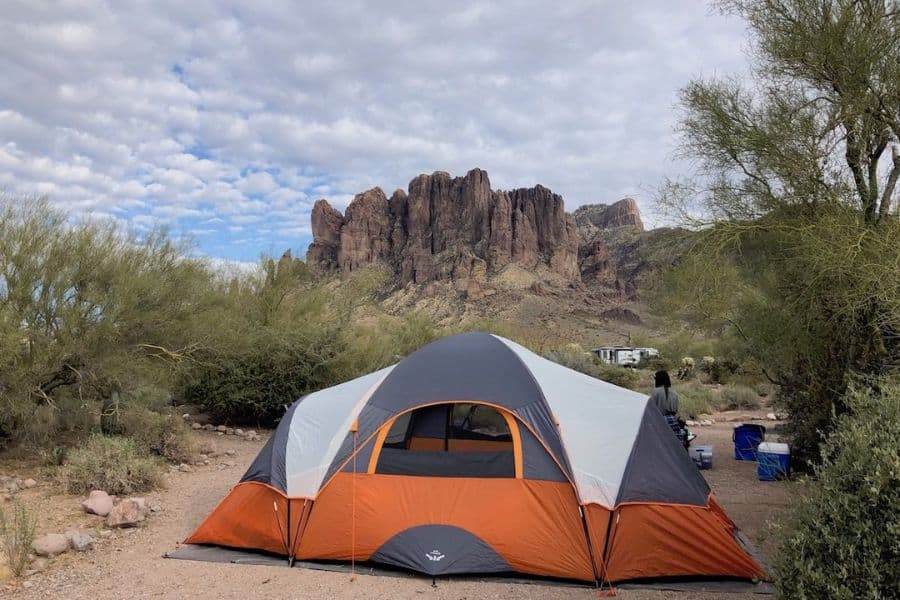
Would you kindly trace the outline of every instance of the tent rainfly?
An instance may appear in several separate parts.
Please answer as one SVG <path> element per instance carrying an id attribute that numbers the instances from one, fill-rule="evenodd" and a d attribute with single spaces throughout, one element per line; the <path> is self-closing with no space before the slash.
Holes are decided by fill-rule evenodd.
<path id="1" fill-rule="evenodd" d="M 265 551 L 303 560 L 371 561 L 432 575 L 508 572 L 588 581 L 617 582 L 636 579 L 680 577 L 764 578 L 764 572 L 741 542 L 737 528 L 715 500 L 702 476 L 656 409 L 645 396 L 578 373 L 547 360 L 504 338 L 483 333 L 453 335 L 425 346 L 393 366 L 301 398 L 292 405 L 245 475 L 185 542 Z"/>

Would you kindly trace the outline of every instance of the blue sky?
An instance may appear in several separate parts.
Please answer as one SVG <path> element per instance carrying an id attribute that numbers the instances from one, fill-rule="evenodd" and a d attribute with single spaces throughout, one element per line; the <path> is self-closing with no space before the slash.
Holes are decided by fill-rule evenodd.
<path id="1" fill-rule="evenodd" d="M 250 8 L 234 2 L 168 1 L 134 3 L 6 1 L 0 29 L 0 189 L 9 194 L 42 194 L 81 218 L 114 218 L 138 232 L 162 225 L 193 240 L 199 254 L 238 261 L 254 261 L 261 252 L 304 251 L 310 240 L 309 211 L 320 196 L 343 209 L 355 194 L 378 184 L 389 193 L 421 173 L 442 170 L 461 175 L 476 165 L 488 171 L 495 189 L 543 184 L 564 196 L 569 211 L 583 203 L 610 202 L 631 194 L 653 223 L 652 191 L 667 176 L 677 176 L 689 166 L 673 160 L 676 91 L 692 77 L 745 71 L 743 26 L 695 0 L 669 0 L 547 3 L 542 1 L 476 2 L 266 2 Z"/>

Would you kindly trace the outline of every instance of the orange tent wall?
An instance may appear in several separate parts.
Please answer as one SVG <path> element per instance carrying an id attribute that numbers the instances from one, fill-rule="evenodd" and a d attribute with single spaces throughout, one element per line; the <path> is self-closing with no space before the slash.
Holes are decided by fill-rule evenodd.
<path id="1" fill-rule="evenodd" d="M 765 573 L 739 544 L 734 537 L 735 527 L 711 496 L 708 507 L 664 504 L 625 504 L 617 509 L 611 534 L 611 541 L 606 568 L 606 575 L 610 581 L 660 577 L 687 576 L 727 576 L 750 579 L 764 579 Z"/>
<path id="2" fill-rule="evenodd" d="M 354 478 L 352 473 L 338 473 L 322 491 L 316 502 L 297 557 L 342 560 L 366 560 L 383 544 L 395 535 L 411 527 L 428 524 L 442 524 L 460 527 L 483 540 L 518 572 L 530 574 L 592 581 L 594 578 L 576 498 L 571 484 L 508 478 L 462 478 L 412 477 L 372 474 L 357 474 L 355 484 L 356 524 L 356 549 L 351 548 L 351 530 Z"/>
<path id="3" fill-rule="evenodd" d="M 295 556 L 302 559 L 366 560 L 392 536 L 413 526 L 428 524 L 454 525 L 472 533 L 489 545 L 519 573 L 593 581 L 595 572 L 605 581 L 681 576 L 727 576 L 764 579 L 766 575 L 734 538 L 735 526 L 711 495 L 708 508 L 682 505 L 652 504 L 625 504 L 615 511 L 609 536 L 610 510 L 592 503 L 584 508 L 594 563 L 592 571 L 584 531 L 571 484 L 517 479 L 408 477 L 388 475 L 356 474 L 356 548 L 351 542 L 353 474 L 338 473 L 315 502 L 299 499 L 288 500 L 281 492 L 262 483 L 247 482 L 237 485 L 185 542 L 261 550 L 284 555 L 288 501 L 291 506 L 291 543 L 302 532 Z M 273 503 L 278 506 L 279 527 Z"/>
<path id="4" fill-rule="evenodd" d="M 287 532 L 285 528 L 288 512 L 288 500 L 283 493 L 265 484 L 256 482 L 244 482 L 235 486 L 198 528 L 186 539 L 184 543 L 211 544 L 237 548 L 256 549 L 286 555 L 285 538 Z M 301 530 L 301 520 L 309 511 L 308 500 L 304 511 L 304 499 L 291 499 L 291 533 L 292 543 L 297 532 Z M 277 521 L 274 505 L 278 507 Z"/>
<path id="5" fill-rule="evenodd" d="M 591 504 L 584 507 L 585 521 L 589 532 L 591 547 L 591 553 L 593 558 L 595 571 L 601 579 L 606 580 L 605 572 L 606 568 L 604 562 L 604 552 L 607 540 L 607 532 L 610 521 L 610 515 L 614 513 L 606 508 L 595 504 Z"/>

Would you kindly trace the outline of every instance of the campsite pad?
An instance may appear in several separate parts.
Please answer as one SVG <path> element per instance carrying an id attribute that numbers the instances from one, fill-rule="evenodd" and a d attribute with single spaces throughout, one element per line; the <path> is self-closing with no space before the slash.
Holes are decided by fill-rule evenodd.
<path id="1" fill-rule="evenodd" d="M 693 581 L 656 581 L 624 583 L 614 586 L 623 589 L 643 589 L 667 591 L 701 593 L 749 593 L 765 595 L 774 595 L 774 587 L 769 583 L 764 582 L 756 584 L 747 581 L 731 580 L 695 580 Z M 184 544 L 176 550 L 164 554 L 164 558 L 250 565 L 275 566 L 287 567 L 288 563 L 285 557 L 271 554 L 220 547 L 191 544 Z M 526 584 L 564 586 L 589 588 L 594 586 L 581 583 L 523 576 L 512 574 L 508 576 L 490 576 L 484 575 L 462 576 L 442 576 L 437 581 L 460 580 L 477 580 Z M 425 575 L 364 563 L 357 566 L 356 571 L 361 574 L 424 579 Z M 350 566 L 345 563 L 295 561 L 294 566 L 307 569 L 340 572 L 350 572 Z"/>

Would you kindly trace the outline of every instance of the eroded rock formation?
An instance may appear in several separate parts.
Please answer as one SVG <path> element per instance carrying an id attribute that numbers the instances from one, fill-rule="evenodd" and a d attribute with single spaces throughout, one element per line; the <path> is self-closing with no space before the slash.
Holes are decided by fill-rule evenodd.
<path id="1" fill-rule="evenodd" d="M 636 227 L 638 231 L 644 231 L 638 206 L 634 199 L 627 197 L 610 205 L 600 204 L 584 205 L 575 210 L 573 215 L 579 227 L 593 226 L 599 229 L 607 229 L 625 226 L 631 226 Z"/>
<path id="2" fill-rule="evenodd" d="M 532 286 L 547 291 L 542 281 L 561 281 L 573 285 L 599 286 L 624 299 L 636 299 L 636 289 L 624 257 L 637 252 L 638 238 L 645 235 L 637 203 L 629 197 L 609 205 L 602 204 L 582 206 L 572 214 L 566 213 L 563 198 L 542 186 L 509 190 L 492 190 L 487 172 L 475 168 L 462 177 L 453 177 L 444 171 L 415 177 L 406 190 L 398 189 L 389 197 L 378 187 L 357 195 L 342 214 L 323 199 L 316 202 L 312 212 L 313 243 L 308 247 L 307 262 L 317 271 L 347 274 L 374 263 L 386 264 L 395 272 L 399 285 L 449 281 L 470 300 L 495 294 L 491 278 L 511 264 L 544 276 Z"/>
<path id="3" fill-rule="evenodd" d="M 565 212 L 563 198 L 541 186 L 505 191 L 492 190 L 487 172 L 475 168 L 463 177 L 454 178 L 444 172 L 418 176 L 409 183 L 408 193 L 397 189 L 389 200 L 380 188 L 374 188 L 355 197 L 343 215 L 324 200 L 317 200 L 312 211 L 313 242 L 307 255 L 308 264 L 322 270 L 336 269 L 343 274 L 373 263 L 382 262 L 394 267 L 402 284 L 446 280 L 458 281 L 475 296 L 484 292 L 476 283 L 513 262 L 529 270 L 544 265 L 565 279 L 578 279 L 578 235 L 574 219 Z"/>

